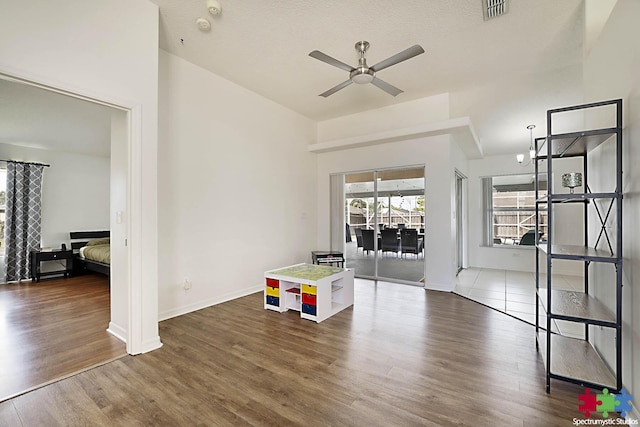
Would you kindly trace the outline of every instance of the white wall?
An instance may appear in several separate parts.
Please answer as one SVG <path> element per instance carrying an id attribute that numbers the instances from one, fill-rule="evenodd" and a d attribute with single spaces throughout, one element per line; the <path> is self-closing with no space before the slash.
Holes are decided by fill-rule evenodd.
<path id="1" fill-rule="evenodd" d="M 617 2 L 617 0 L 585 0 L 585 30 L 584 51 L 586 55 L 588 55 L 592 47 L 597 41 L 611 13 Z"/>
<path id="2" fill-rule="evenodd" d="M 128 319 L 129 314 L 127 277 L 129 269 L 129 260 L 126 243 L 129 233 L 126 214 L 130 209 L 128 201 L 127 184 L 129 176 L 128 170 L 127 145 L 118 142 L 127 140 L 128 124 L 127 114 L 123 111 L 113 110 L 111 116 L 111 134 L 110 203 L 110 215 L 108 219 L 110 232 L 111 258 L 110 278 L 111 294 L 110 292 L 111 316 L 108 331 L 121 339 L 126 340 Z"/>
<path id="3" fill-rule="evenodd" d="M 449 94 L 441 94 L 367 111 L 318 122 L 317 142 L 324 142 L 364 135 L 380 133 L 392 130 L 408 128 L 449 119 Z"/>
<path id="4" fill-rule="evenodd" d="M 535 249 L 531 247 L 488 247 L 482 245 L 483 214 L 482 203 L 482 189 L 481 178 L 493 176 L 523 174 L 529 173 L 533 176 L 534 167 L 532 163 L 524 167 L 518 164 L 515 155 L 488 156 L 482 159 L 469 161 L 469 177 L 468 181 L 469 195 L 469 265 L 475 267 L 502 269 L 531 272 L 535 272 Z M 584 235 L 580 225 L 583 217 L 583 212 L 581 206 L 575 205 L 562 210 L 554 210 L 553 242 L 557 244 L 582 244 L 582 240 L 576 242 L 575 237 Z M 554 164 L 554 184 L 555 192 L 567 191 L 561 187 L 561 175 L 565 172 L 574 172 L 583 170 L 580 158 L 572 158 Z M 554 274 L 582 275 L 582 268 L 576 263 L 572 263 L 557 259 L 554 263 Z M 542 166 L 546 169 L 546 162 Z"/>
<path id="5" fill-rule="evenodd" d="M 135 354 L 160 347 L 157 322 L 157 129 L 157 72 L 159 16 L 157 6 L 145 0 L 88 0 L 84 1 L 64 0 L 53 2 L 46 0 L 3 0 L 0 18 L 0 72 L 135 109 L 132 121 L 131 176 L 130 183 L 141 197 L 132 200 L 129 245 L 136 261 L 131 267 L 131 280 L 132 316 L 124 326 L 129 332 L 128 351 Z M 123 245 L 114 250 L 125 250 Z"/>
<path id="6" fill-rule="evenodd" d="M 109 228 L 109 158 L 68 153 L 55 153 L 49 160 L 51 167 L 45 169 L 43 188 L 42 233 L 42 242 L 45 247 L 59 247 L 62 242 L 69 244 L 69 231 L 82 230 L 104 230 Z"/>
<path id="7" fill-rule="evenodd" d="M 599 101 L 622 98 L 624 111 L 623 204 L 623 325 L 622 337 L 623 357 L 623 384 L 634 397 L 634 407 L 638 408 L 640 403 L 640 292 L 638 281 L 640 277 L 640 241 L 638 237 L 638 219 L 640 215 L 640 170 L 637 166 L 640 162 L 640 72 L 640 46 L 637 42 L 640 38 L 640 27 L 637 22 L 640 12 L 640 3 L 636 0 L 618 0 L 604 28 L 585 61 L 584 76 L 586 101 Z M 612 349 L 612 334 L 595 330 L 594 341 L 609 363 L 614 364 Z M 590 162 L 603 167 L 602 173 L 594 175 L 593 179 L 603 182 L 611 152 L 605 148 L 596 152 Z M 610 281 L 595 284 L 591 287 L 597 295 L 613 308 L 613 299 Z M 607 267 L 594 267 L 596 278 L 611 277 Z M 597 126 L 601 125 L 602 116 L 588 116 L 587 125 Z"/>
<path id="8" fill-rule="evenodd" d="M 221 302 L 262 289 L 264 271 L 296 263 L 310 262 L 310 252 L 316 249 L 316 155 L 308 152 L 307 146 L 315 141 L 316 123 L 275 103 L 166 52 L 160 51 L 160 107 L 159 172 L 160 318 L 166 318 Z M 193 287 L 187 292 L 181 287 L 186 276 Z"/>

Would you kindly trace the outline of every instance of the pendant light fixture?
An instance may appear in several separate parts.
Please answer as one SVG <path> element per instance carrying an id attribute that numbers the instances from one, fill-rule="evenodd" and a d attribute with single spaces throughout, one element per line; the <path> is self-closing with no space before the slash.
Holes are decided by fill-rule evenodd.
<path id="1" fill-rule="evenodd" d="M 517 154 L 516 157 L 518 163 L 522 166 L 528 166 L 531 162 L 536 156 L 536 151 L 534 147 L 534 143 L 533 136 L 532 134 L 533 130 L 536 126 L 532 124 L 533 125 L 528 125 L 527 128 L 529 130 L 530 136 L 529 159 L 527 163 L 523 163 L 524 161 L 525 155 L 523 154 Z"/>

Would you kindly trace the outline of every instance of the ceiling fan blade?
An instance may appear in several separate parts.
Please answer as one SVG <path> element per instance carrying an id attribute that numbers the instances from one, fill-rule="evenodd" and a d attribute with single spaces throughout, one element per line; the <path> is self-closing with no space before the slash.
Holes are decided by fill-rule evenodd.
<path id="1" fill-rule="evenodd" d="M 392 85 L 376 77 L 370 82 L 374 85 L 393 96 L 397 96 L 399 94 L 403 92 L 403 91 Z"/>
<path id="2" fill-rule="evenodd" d="M 314 58 L 349 72 L 353 71 L 354 67 L 344 63 L 321 52 L 317 50 L 314 50 L 308 55 Z"/>
<path id="3" fill-rule="evenodd" d="M 396 64 L 409 59 L 420 54 L 424 53 L 424 49 L 419 45 L 415 45 L 388 58 L 370 67 L 370 69 L 376 72 L 389 67 Z"/>
<path id="4" fill-rule="evenodd" d="M 330 89 L 319 95 L 320 96 L 325 97 L 325 98 L 340 90 L 344 88 L 352 83 L 353 82 L 349 79 L 341 83 Z"/>

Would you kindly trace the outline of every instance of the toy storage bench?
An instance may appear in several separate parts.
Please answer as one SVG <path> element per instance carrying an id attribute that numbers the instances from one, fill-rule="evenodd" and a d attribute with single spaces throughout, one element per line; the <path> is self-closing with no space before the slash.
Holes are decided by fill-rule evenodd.
<path id="1" fill-rule="evenodd" d="M 353 285 L 354 279 L 354 271 L 348 269 L 318 265 L 306 264 L 299 264 L 265 272 L 264 308 L 280 312 L 291 310 L 299 311 L 302 318 L 320 322 L 344 309 L 353 305 L 354 297 Z"/>

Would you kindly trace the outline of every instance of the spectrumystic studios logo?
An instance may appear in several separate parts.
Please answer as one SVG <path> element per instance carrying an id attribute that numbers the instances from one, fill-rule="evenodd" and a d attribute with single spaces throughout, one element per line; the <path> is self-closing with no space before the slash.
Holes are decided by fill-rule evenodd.
<path id="1" fill-rule="evenodd" d="M 584 394 L 579 395 L 578 401 L 579 401 L 578 409 L 586 415 L 584 419 L 573 418 L 573 425 L 638 425 L 638 420 L 630 418 L 633 409 L 632 404 L 632 396 L 623 388 L 620 394 L 609 393 L 608 389 L 603 389 L 601 394 L 592 394 L 590 389 L 586 388 Z M 602 418 L 591 419 L 591 414 L 595 412 L 600 413 Z M 620 418 L 609 418 L 610 413 L 620 413 Z"/>

